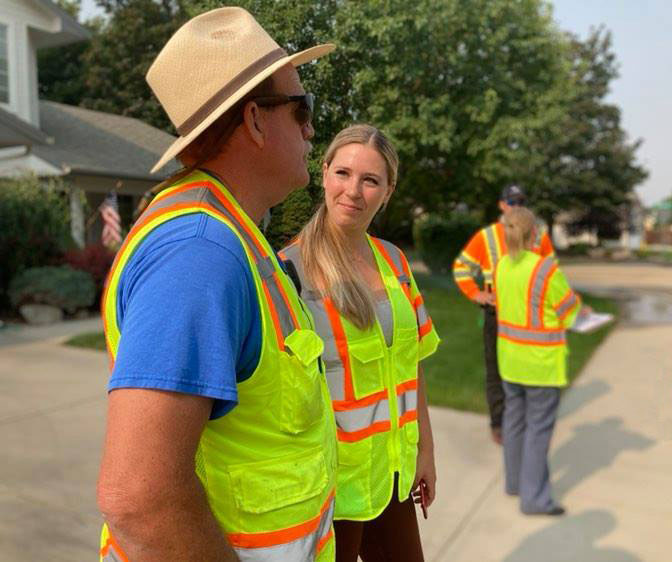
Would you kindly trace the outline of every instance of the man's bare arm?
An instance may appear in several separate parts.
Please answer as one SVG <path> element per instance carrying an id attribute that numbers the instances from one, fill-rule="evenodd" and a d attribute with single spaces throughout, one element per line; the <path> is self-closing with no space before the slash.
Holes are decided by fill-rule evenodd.
<path id="1" fill-rule="evenodd" d="M 98 504 L 113 536 L 132 562 L 164 560 L 197 561 L 233 561 L 238 560 L 209 507 L 204 489 L 195 473 L 194 460 L 199 439 L 212 408 L 212 400 L 205 397 L 146 389 L 115 389 L 109 395 L 107 429 L 98 485 Z"/>

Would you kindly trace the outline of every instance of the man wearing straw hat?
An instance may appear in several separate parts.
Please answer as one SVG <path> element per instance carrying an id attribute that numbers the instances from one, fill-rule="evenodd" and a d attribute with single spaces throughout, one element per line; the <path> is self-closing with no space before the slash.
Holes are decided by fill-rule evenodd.
<path id="1" fill-rule="evenodd" d="M 164 188 L 143 212 L 120 249 L 108 279 L 103 306 L 106 337 L 112 368 L 109 390 L 107 431 L 98 486 L 98 503 L 106 521 L 101 538 L 100 560 L 204 560 L 325 561 L 334 559 L 332 520 L 335 459 L 335 429 L 327 390 L 319 361 L 323 346 L 292 284 L 257 226 L 266 211 L 309 180 L 306 161 L 314 131 L 311 124 L 313 98 L 303 90 L 295 67 L 329 53 L 334 45 L 322 45 L 288 56 L 244 9 L 221 7 L 186 22 L 166 44 L 147 73 L 148 82 L 180 134 L 153 169 L 157 170 L 176 156 L 185 168 L 162 184 Z"/>

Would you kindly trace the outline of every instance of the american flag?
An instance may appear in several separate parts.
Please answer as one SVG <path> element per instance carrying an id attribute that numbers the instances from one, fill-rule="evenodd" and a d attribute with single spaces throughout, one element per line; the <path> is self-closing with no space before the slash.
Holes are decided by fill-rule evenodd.
<path id="1" fill-rule="evenodd" d="M 118 210 L 117 193 L 112 190 L 107 196 L 99 208 L 103 222 L 102 237 L 102 241 L 104 245 L 110 248 L 115 248 L 122 242 L 121 231 L 121 221 Z"/>

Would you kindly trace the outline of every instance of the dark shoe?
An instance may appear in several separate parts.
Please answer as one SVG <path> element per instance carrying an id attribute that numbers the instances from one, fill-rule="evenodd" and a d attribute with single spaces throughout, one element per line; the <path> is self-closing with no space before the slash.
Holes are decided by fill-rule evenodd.
<path id="1" fill-rule="evenodd" d="M 565 508 L 559 505 L 556 505 L 547 511 L 535 512 L 527 512 L 523 511 L 524 514 L 529 515 L 539 515 L 556 516 L 560 516 L 564 515 L 566 511 Z"/>

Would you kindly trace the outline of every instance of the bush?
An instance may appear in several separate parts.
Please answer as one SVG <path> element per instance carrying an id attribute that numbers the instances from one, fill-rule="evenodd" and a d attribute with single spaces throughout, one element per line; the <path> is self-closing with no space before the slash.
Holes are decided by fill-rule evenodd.
<path id="1" fill-rule="evenodd" d="M 90 273 L 75 270 L 68 266 L 42 267 L 27 269 L 12 279 L 9 289 L 9 295 L 12 305 L 17 308 L 25 304 L 46 304 L 60 308 L 71 314 L 81 308 L 89 308 L 95 301 L 95 285 Z"/>
<path id="2" fill-rule="evenodd" d="M 444 273 L 450 271 L 454 260 L 480 225 L 474 217 L 464 212 L 455 212 L 446 217 L 431 213 L 424 215 L 415 221 L 413 228 L 413 236 L 416 249 L 421 259 L 433 273 Z"/>
<path id="3" fill-rule="evenodd" d="M 35 176 L 28 176 L 16 179 L 0 179 L 0 310 L 8 305 L 7 292 L 10 280 L 26 268 L 57 264 L 66 249 L 72 245 L 69 223 L 69 207 L 62 183 L 56 179 L 42 185 Z"/>
<path id="4" fill-rule="evenodd" d="M 591 244 L 583 242 L 578 243 L 570 244 L 566 249 L 562 250 L 562 254 L 569 256 L 588 256 L 590 250 L 595 249 Z"/>
<path id="5" fill-rule="evenodd" d="M 103 245 L 99 243 L 89 245 L 82 249 L 73 249 L 66 252 L 64 256 L 64 262 L 74 269 L 84 271 L 90 274 L 95 284 L 96 290 L 96 304 L 100 301 L 107 275 L 114 260 L 115 254 Z"/>

